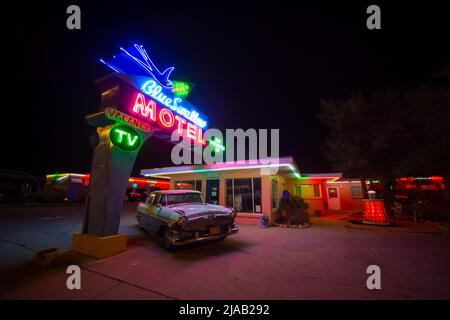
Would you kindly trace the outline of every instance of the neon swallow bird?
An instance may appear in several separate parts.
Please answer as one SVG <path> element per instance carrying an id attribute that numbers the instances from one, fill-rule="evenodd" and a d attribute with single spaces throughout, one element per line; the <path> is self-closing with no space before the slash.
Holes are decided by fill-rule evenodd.
<path id="1" fill-rule="evenodd" d="M 142 68 L 147 72 L 162 86 L 168 88 L 173 88 L 173 82 L 169 78 L 170 75 L 174 68 L 173 66 L 166 69 L 161 73 L 151 60 L 148 55 L 146 51 L 142 45 L 134 44 L 134 46 L 140 55 L 142 56 L 143 60 L 134 56 L 127 51 L 121 47 L 120 50 L 124 52 L 127 56 L 138 64 Z"/>

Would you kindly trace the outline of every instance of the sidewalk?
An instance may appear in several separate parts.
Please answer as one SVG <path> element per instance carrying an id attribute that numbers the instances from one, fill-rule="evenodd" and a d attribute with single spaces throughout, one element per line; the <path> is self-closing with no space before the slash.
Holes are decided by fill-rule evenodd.
<path id="1" fill-rule="evenodd" d="M 100 299 L 104 300 L 113 299 L 133 299 L 138 300 L 145 299 L 158 300 L 171 298 L 162 294 L 143 288 L 128 283 L 119 279 L 112 278 L 100 273 L 93 272 L 81 266 L 81 271 L 82 279 L 81 290 L 69 290 L 66 286 L 66 282 L 68 275 L 63 271 L 59 271 L 50 275 L 32 282 L 0 295 L 0 299 L 62 300 L 80 300 L 91 300 Z"/>

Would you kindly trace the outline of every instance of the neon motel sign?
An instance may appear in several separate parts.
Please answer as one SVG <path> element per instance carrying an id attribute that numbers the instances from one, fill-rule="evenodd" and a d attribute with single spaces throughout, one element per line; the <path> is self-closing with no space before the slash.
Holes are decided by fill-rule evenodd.
<path id="1" fill-rule="evenodd" d="M 157 123 L 160 127 L 173 130 L 177 130 L 177 134 L 184 135 L 188 138 L 202 145 L 206 145 L 206 141 L 203 138 L 203 130 L 199 127 L 191 122 L 188 121 L 179 115 L 173 113 L 170 109 L 159 106 L 155 101 L 149 98 L 147 99 L 144 94 L 138 92 L 129 111 L 145 119 L 150 122 Z"/>
<path id="2" fill-rule="evenodd" d="M 196 128 L 206 129 L 207 121 L 182 95 L 187 96 L 190 88 L 185 82 L 173 81 L 169 79 L 174 67 L 168 67 L 161 73 L 153 62 L 142 45 L 135 44 L 127 49 L 119 48 L 122 52 L 108 61 L 101 59 L 99 60 L 117 73 L 126 77 L 132 82 L 134 87 L 144 93 L 149 97 L 167 108 L 173 112 L 184 118 L 187 123 L 192 122 L 190 129 L 194 124 Z M 168 111 L 163 111 L 164 118 L 171 117 L 166 115 Z M 193 128 L 188 136 L 192 136 Z M 141 114 L 146 114 L 144 110 Z"/>
<path id="3" fill-rule="evenodd" d="M 104 112 L 107 118 L 119 123 L 126 124 L 136 129 L 138 129 L 145 132 L 150 132 L 151 130 L 150 126 L 148 123 L 133 117 L 127 114 L 113 108 L 109 107 L 105 108 Z"/>
<path id="4" fill-rule="evenodd" d="M 198 126 L 202 128 L 206 126 L 207 122 L 200 117 L 199 113 L 194 110 L 190 110 L 183 105 L 183 99 L 180 97 L 171 98 L 169 92 L 161 86 L 157 84 L 156 80 L 148 80 L 141 86 L 141 90 L 145 93 L 173 111 L 196 124 Z"/>

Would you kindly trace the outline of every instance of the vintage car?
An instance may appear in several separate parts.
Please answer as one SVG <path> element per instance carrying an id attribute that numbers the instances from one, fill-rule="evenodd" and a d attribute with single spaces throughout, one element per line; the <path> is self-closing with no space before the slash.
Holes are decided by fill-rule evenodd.
<path id="1" fill-rule="evenodd" d="M 145 203 L 139 202 L 137 209 L 137 219 L 139 227 L 149 232 L 157 235 L 161 237 L 162 244 L 166 249 L 170 249 L 175 246 L 211 240 L 216 240 L 223 239 L 227 236 L 239 232 L 234 221 L 237 212 L 232 208 L 225 207 L 218 205 L 208 204 L 203 201 L 202 195 L 199 191 L 191 190 L 165 190 L 150 193 Z"/>

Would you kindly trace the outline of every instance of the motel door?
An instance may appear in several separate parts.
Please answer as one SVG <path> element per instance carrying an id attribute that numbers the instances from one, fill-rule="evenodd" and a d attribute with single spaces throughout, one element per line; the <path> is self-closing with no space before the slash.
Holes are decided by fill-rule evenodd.
<path id="1" fill-rule="evenodd" d="M 337 187 L 327 187 L 327 191 L 328 207 L 330 209 L 338 210 L 341 208 L 340 201 L 339 188 Z"/>
<path id="2" fill-rule="evenodd" d="M 206 180 L 206 202 L 210 204 L 219 204 L 219 190 L 220 180 L 218 179 L 210 179 Z"/>

